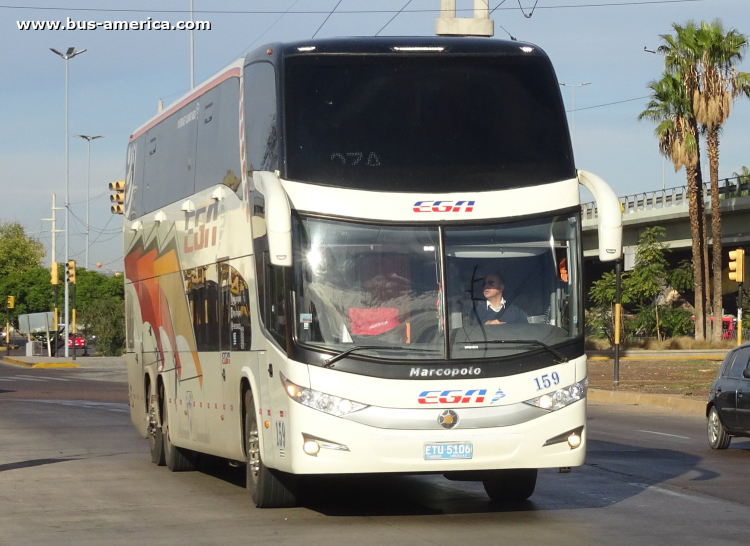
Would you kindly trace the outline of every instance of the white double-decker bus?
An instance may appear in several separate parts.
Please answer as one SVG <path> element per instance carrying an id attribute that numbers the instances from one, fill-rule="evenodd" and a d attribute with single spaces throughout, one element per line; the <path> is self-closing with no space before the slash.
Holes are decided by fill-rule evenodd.
<path id="1" fill-rule="evenodd" d="M 248 488 L 257 507 L 294 505 L 303 475 L 378 473 L 437 473 L 456 480 L 481 480 L 492 500 L 523 500 L 534 492 L 538 468 L 567 468 L 583 464 L 586 446 L 587 367 L 584 345 L 579 184 L 589 188 L 598 202 L 600 258 L 611 261 L 621 255 L 621 212 L 613 192 L 599 177 L 575 169 L 566 118 L 555 73 L 547 56 L 537 46 L 516 42 L 454 38 L 356 38 L 266 45 L 217 74 L 135 131 L 128 148 L 124 212 L 128 373 L 132 421 L 151 446 L 152 460 L 174 471 L 191 469 L 201 452 L 246 465 Z"/>

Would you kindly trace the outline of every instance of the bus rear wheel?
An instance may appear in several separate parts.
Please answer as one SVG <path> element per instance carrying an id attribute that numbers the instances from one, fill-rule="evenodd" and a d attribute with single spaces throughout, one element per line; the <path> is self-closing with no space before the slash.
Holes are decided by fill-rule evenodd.
<path id="1" fill-rule="evenodd" d="M 255 409 L 253 394 L 248 389 L 244 396 L 244 429 L 246 461 L 246 486 L 256 507 L 261 508 L 276 508 L 291 507 L 296 505 L 296 494 L 292 476 L 285 473 L 267 468 L 263 463 L 260 449 L 258 419 Z"/>
<path id="2" fill-rule="evenodd" d="M 163 448 L 166 465 L 171 472 L 176 472 L 191 471 L 195 470 L 195 454 L 188 450 L 173 445 L 170 438 L 170 431 L 168 413 L 168 409 L 163 407 L 162 418 L 162 428 Z M 164 404 L 163 389 L 160 403 Z"/>
<path id="3" fill-rule="evenodd" d="M 158 413 L 159 407 L 157 398 L 152 384 L 150 384 L 147 392 L 148 408 L 148 430 L 149 444 L 152 462 L 158 466 L 164 466 L 166 462 L 165 460 L 163 439 L 162 434 L 162 430 L 159 424 Z"/>
<path id="4" fill-rule="evenodd" d="M 516 502 L 526 500 L 533 494 L 536 484 L 538 469 L 507 469 L 505 470 L 496 470 L 488 473 L 482 481 L 485 489 L 490 499 L 496 502 Z"/>

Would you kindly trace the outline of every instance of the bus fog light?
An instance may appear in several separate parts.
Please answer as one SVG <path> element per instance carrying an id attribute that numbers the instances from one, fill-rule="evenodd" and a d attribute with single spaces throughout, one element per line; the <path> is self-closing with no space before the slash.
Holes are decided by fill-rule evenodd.
<path id="1" fill-rule="evenodd" d="M 571 448 L 576 448 L 580 446 L 581 444 L 581 438 L 578 434 L 574 433 L 568 437 L 567 441 Z"/>
<path id="2" fill-rule="evenodd" d="M 303 447 L 304 452 L 309 455 L 316 455 L 320 450 L 320 446 L 316 441 L 312 440 L 307 440 L 309 441 L 304 442 Z"/>

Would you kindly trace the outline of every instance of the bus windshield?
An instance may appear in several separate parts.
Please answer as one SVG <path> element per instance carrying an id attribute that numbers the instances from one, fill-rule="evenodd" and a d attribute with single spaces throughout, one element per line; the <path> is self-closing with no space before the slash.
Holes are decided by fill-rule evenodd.
<path id="1" fill-rule="evenodd" d="M 286 60 L 283 95 L 286 166 L 285 179 L 342 187 L 394 192 L 453 191 L 459 182 L 464 190 L 493 190 L 537 185 L 576 177 L 566 120 L 555 73 L 546 57 L 530 55 L 464 56 L 328 55 L 291 56 Z"/>
<path id="2" fill-rule="evenodd" d="M 340 353 L 360 345 L 364 347 L 355 354 L 387 360 L 499 358 L 559 344 L 581 335 L 578 285 L 579 265 L 579 222 L 577 213 L 541 219 L 470 227 L 382 226 L 297 216 L 294 221 L 295 335 L 299 344 Z"/>

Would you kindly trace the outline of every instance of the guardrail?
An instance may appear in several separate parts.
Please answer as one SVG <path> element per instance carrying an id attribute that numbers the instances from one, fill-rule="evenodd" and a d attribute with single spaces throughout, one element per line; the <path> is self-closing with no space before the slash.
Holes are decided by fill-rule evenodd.
<path id="1" fill-rule="evenodd" d="M 624 196 L 619 197 L 623 214 L 627 214 L 652 210 L 657 210 L 672 207 L 686 207 L 688 203 L 688 195 L 687 186 L 676 187 Z M 719 180 L 719 190 L 720 200 L 742 197 L 750 195 L 750 180 L 740 180 L 736 177 Z M 595 202 L 589 202 L 581 205 L 582 220 L 591 220 L 598 218 L 598 210 Z M 709 183 L 703 183 L 703 198 L 708 210 L 711 200 Z"/>

